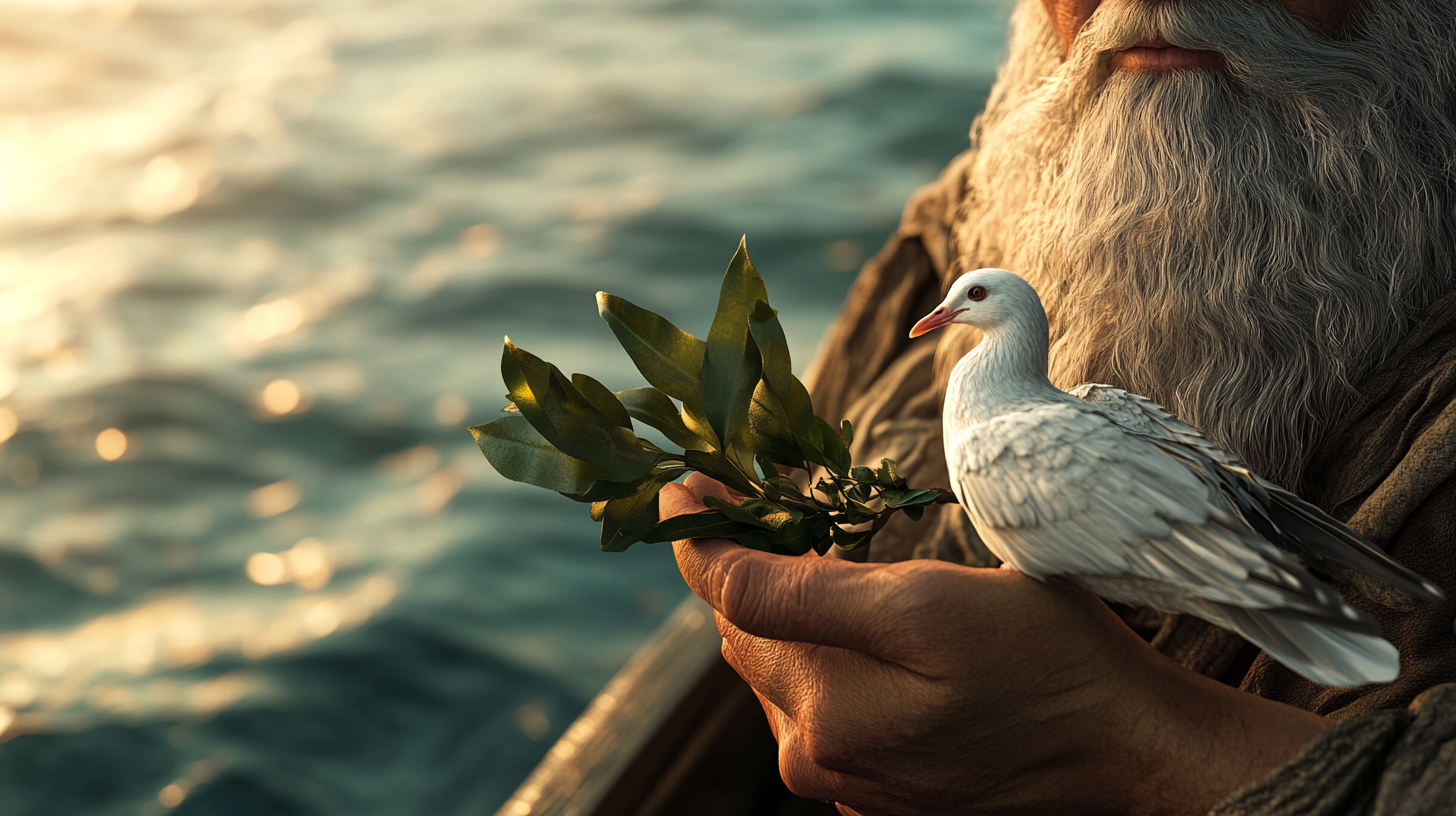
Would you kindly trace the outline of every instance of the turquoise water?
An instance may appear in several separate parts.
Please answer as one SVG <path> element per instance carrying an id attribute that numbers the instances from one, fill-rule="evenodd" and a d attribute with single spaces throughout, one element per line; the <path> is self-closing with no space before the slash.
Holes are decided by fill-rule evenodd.
<path id="1" fill-rule="evenodd" d="M 620 388 L 640 384 L 594 311 L 592 292 L 606 288 L 705 332 L 721 272 L 744 232 L 803 366 L 852 279 L 850 271 L 892 231 L 905 197 L 960 149 L 999 60 L 1008 3 L 966 0 L 883 3 L 810 0 L 433 0 L 366 2 L 0 3 L 0 489 L 0 814 L 491 814 L 595 692 L 685 592 L 665 547 L 602 555 L 583 507 L 493 475 L 463 427 L 498 417 L 500 337 Z"/>

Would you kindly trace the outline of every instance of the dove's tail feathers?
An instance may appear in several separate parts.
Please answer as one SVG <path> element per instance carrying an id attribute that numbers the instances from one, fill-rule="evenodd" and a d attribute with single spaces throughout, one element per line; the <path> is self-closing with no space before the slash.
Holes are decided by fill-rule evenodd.
<path id="1" fill-rule="evenodd" d="M 1329 573 L 1340 574 L 1348 571 L 1373 577 L 1404 593 L 1426 601 L 1441 601 L 1446 597 L 1440 587 L 1391 558 L 1344 525 L 1336 521 L 1317 508 L 1294 495 L 1273 485 L 1267 485 L 1272 501 L 1268 509 L 1270 519 L 1284 531 L 1294 536 L 1309 554 L 1327 563 L 1316 567 Z"/>
<path id="2" fill-rule="evenodd" d="M 1267 652 L 1280 663 L 1314 682 L 1329 686 L 1356 686 L 1394 681 L 1399 672 L 1399 656 L 1395 647 L 1371 630 L 1373 622 L 1363 616 L 1351 621 L 1315 621 L 1304 615 L 1291 616 L 1278 610 L 1251 609 L 1219 604 L 1226 626 Z"/>

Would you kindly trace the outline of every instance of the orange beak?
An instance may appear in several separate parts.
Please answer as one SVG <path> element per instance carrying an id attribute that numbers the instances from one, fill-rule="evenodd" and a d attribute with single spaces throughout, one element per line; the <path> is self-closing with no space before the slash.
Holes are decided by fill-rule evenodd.
<path id="1" fill-rule="evenodd" d="M 967 309 L 960 309 L 953 311 L 942 305 L 918 321 L 909 332 L 909 338 L 915 338 L 953 322 L 954 318 Z"/>

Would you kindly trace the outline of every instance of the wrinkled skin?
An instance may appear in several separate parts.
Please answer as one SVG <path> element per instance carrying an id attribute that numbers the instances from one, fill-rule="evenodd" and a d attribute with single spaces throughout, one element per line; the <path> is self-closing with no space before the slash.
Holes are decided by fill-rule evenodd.
<path id="1" fill-rule="evenodd" d="M 749 550 L 728 539 L 698 539 L 674 544 L 679 567 L 691 588 L 715 608 L 725 659 L 753 686 L 779 744 L 780 770 L 789 788 L 800 796 L 837 802 L 844 814 L 1201 814 L 1230 792 L 1279 766 L 1329 724 L 1319 716 L 1231 689 L 1174 665 L 1131 632 L 1097 598 L 1070 586 L 1038 582 L 1014 571 L 974 569 L 933 560 L 868 565 L 815 557 L 784 557 Z M 704 511 L 702 496 L 730 497 L 724 486 L 695 473 L 684 485 L 668 485 L 661 494 L 661 517 Z"/>

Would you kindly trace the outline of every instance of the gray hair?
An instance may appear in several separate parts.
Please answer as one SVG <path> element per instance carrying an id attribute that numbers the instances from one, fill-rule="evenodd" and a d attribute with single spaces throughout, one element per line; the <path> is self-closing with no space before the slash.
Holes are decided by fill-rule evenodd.
<path id="1" fill-rule="evenodd" d="M 1273 4 L 1188 0 L 1104 0 L 1066 58 L 1038 0 L 1023 0 L 1013 19 L 1011 53 L 973 134 L 973 152 L 955 234 L 958 269 L 997 266 L 1019 271 L 1036 285 L 1048 308 L 1052 329 L 1051 379 L 1065 389 L 1085 380 L 1107 382 L 1145 394 L 1201 428 L 1265 476 L 1295 488 L 1320 436 L 1358 399 L 1356 384 L 1385 359 L 1422 311 L 1452 287 L 1456 237 L 1456 4 L 1449 0 L 1384 0 L 1372 4 L 1349 39 L 1327 38 Z M 1108 72 L 1109 55 L 1151 37 L 1224 54 L 1229 72 Z M 946 357 L 957 357 L 969 340 L 946 337 Z"/>

